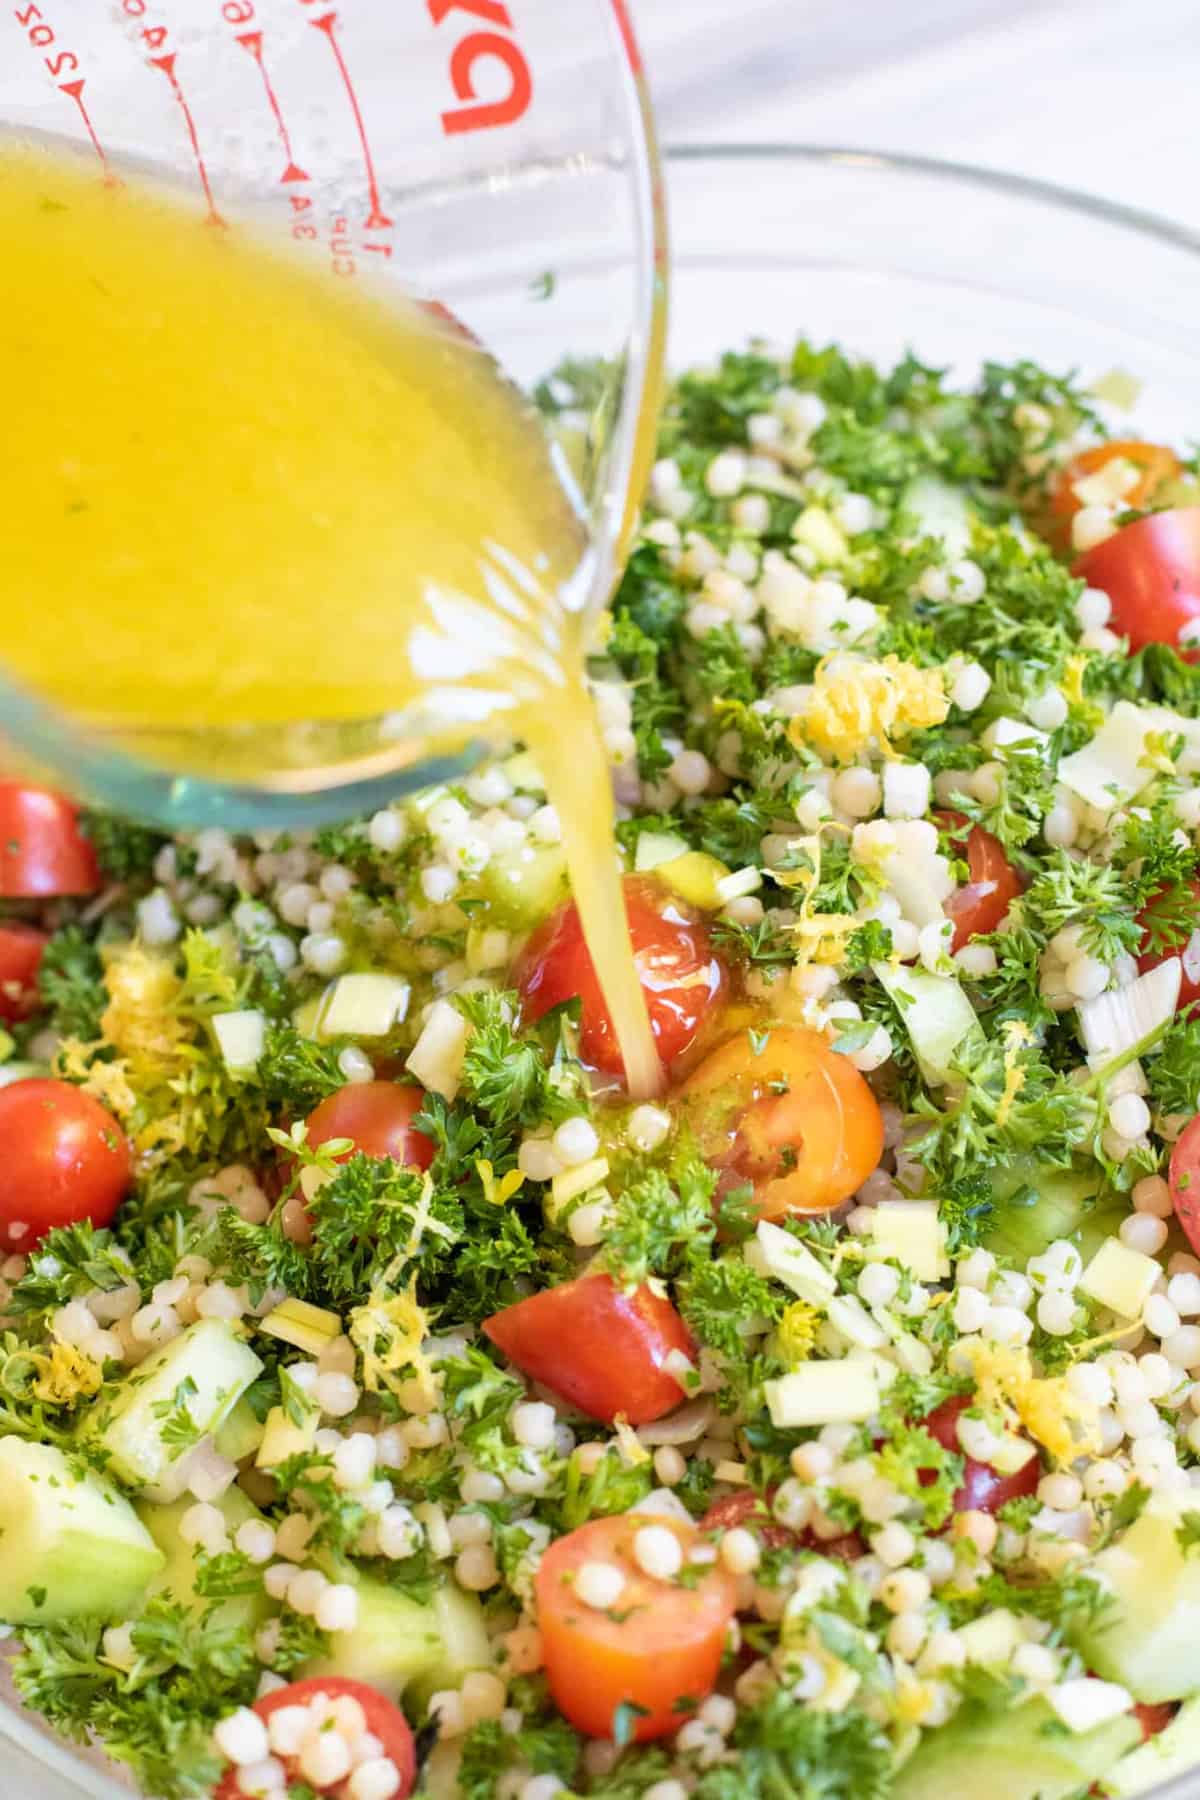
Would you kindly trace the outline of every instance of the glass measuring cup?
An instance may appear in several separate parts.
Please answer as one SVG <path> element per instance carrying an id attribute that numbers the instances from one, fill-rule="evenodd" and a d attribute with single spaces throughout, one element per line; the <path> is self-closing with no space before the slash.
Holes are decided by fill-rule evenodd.
<path id="1" fill-rule="evenodd" d="M 528 392 L 566 352 L 602 367 L 589 416 L 569 420 L 568 454 L 589 544 L 571 588 L 573 606 L 602 604 L 620 562 L 629 501 L 653 434 L 640 426 L 661 353 L 664 231 L 649 106 L 623 0 L 434 0 L 402 10 L 359 0 L 18 0 L 0 16 L 0 137 L 76 151 L 104 182 L 142 173 L 164 180 L 216 222 L 233 222 L 290 247 L 343 281 L 384 287 L 442 307 L 494 355 L 508 377 Z M 0 731 L 12 749 L 88 795 L 171 826 L 278 827 L 346 815 L 462 766 L 374 719 L 311 729 L 299 753 L 273 762 L 250 735 L 243 781 L 208 727 L 113 739 L 65 718 L 1 672 Z M 603 284 L 606 302 L 585 342 L 579 339 L 572 283 Z"/>

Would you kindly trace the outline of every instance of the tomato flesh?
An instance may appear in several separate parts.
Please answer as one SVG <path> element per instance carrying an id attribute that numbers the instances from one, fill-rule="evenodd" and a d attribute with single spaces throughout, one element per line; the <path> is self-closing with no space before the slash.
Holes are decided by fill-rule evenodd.
<path id="1" fill-rule="evenodd" d="M 851 1531 L 830 1539 L 821 1539 L 809 1528 L 798 1532 L 776 1521 L 769 1510 L 773 1490 L 764 1498 L 750 1490 L 743 1489 L 718 1499 L 707 1510 L 700 1522 L 701 1532 L 708 1533 L 743 1528 L 750 1529 L 766 1549 L 806 1549 L 846 1562 L 852 1562 L 866 1553 L 866 1544 L 857 1532 Z"/>
<path id="2" fill-rule="evenodd" d="M 632 950 L 659 1058 L 668 1068 L 693 1041 L 703 1021 L 724 994 L 728 979 L 724 965 L 714 952 L 708 928 L 696 914 L 655 879 L 642 876 L 626 876 L 623 889 Z M 520 993 L 524 1021 L 531 1024 L 553 1008 L 576 997 L 581 1002 L 580 1049 L 584 1062 L 611 1075 L 624 1075 L 623 1061 L 573 900 L 558 908 L 532 935 L 515 964 L 514 981 Z"/>
<path id="3" fill-rule="evenodd" d="M 948 829 L 958 851 L 965 856 L 968 867 L 968 881 L 945 900 L 944 911 L 954 924 L 951 952 L 956 952 L 975 936 L 988 934 L 998 928 L 1021 889 L 1020 881 L 998 838 L 980 825 L 972 825 L 959 813 L 940 814 L 941 823 Z"/>
<path id="4" fill-rule="evenodd" d="M 1200 878 L 1195 878 L 1190 884 L 1195 903 L 1192 921 L 1192 934 L 1188 940 L 1169 949 L 1142 952 L 1138 959 L 1139 970 L 1144 973 L 1159 965 L 1169 957 L 1176 955 L 1180 958 L 1182 975 L 1177 1010 L 1181 1009 L 1200 999 Z M 1137 917 L 1148 937 L 1156 900 L 1152 898 Z"/>
<path id="5" fill-rule="evenodd" d="M 649 1423 L 680 1405 L 685 1396 L 678 1380 L 664 1366 L 674 1350 L 693 1360 L 696 1347 L 675 1307 L 644 1285 L 627 1294 L 607 1275 L 588 1275 L 530 1296 L 486 1320 L 482 1329 L 515 1366 L 590 1417 L 610 1423 L 621 1413 L 633 1424 Z"/>
<path id="6" fill-rule="evenodd" d="M 942 1403 L 922 1421 L 925 1429 L 945 1449 L 965 1457 L 962 1480 L 953 1497 L 954 1511 L 980 1511 L 993 1514 L 1010 1501 L 1036 1492 L 1041 1473 L 1039 1460 L 1036 1454 L 1016 1473 L 1005 1476 L 990 1466 L 964 1454 L 957 1435 L 957 1423 L 961 1413 L 974 1404 L 971 1396 L 956 1396 Z"/>
<path id="7" fill-rule="evenodd" d="M 78 828 L 78 808 L 62 794 L 16 781 L 0 781 L 0 898 L 43 898 L 90 894 L 99 890 L 102 882 L 94 847 Z"/>
<path id="8" fill-rule="evenodd" d="M 1178 1710 L 1178 1702 L 1163 1702 L 1161 1703 L 1138 1703 L 1131 1709 L 1141 1729 L 1143 1743 L 1154 1737 L 1168 1726 Z"/>
<path id="9" fill-rule="evenodd" d="M 1180 631 L 1200 620 L 1200 505 L 1150 514 L 1127 525 L 1080 557 L 1071 571 L 1108 595 L 1112 604 L 1111 629 L 1128 639 L 1134 653 L 1155 641 L 1178 648 L 1186 660 L 1195 661 L 1200 652 L 1196 644 L 1180 644 Z"/>
<path id="10" fill-rule="evenodd" d="M 1149 506 L 1163 486 L 1181 476 L 1182 468 L 1175 454 L 1166 447 L 1142 440 L 1111 440 L 1079 453 L 1062 470 L 1050 495 L 1051 520 L 1048 533 L 1057 547 L 1066 548 L 1070 545 L 1070 522 L 1084 504 L 1074 492 L 1074 485 L 1084 478 L 1098 473 L 1112 462 L 1119 460 L 1132 464 L 1139 472 L 1139 479 L 1121 498 L 1121 503 L 1132 510 Z"/>
<path id="11" fill-rule="evenodd" d="M 407 1800 L 416 1782 L 416 1755 L 413 1734 L 401 1710 L 371 1686 L 351 1679 L 339 1677 L 319 1677 L 295 1681 L 255 1700 L 252 1709 L 264 1723 L 283 1708 L 309 1705 L 319 1696 L 353 1699 L 361 1706 L 367 1731 L 379 1740 L 382 1746 L 381 1755 L 393 1763 L 401 1780 L 393 1800 Z M 214 1800 L 244 1800 L 235 1769 L 228 1769 L 215 1791 Z M 314 1791 L 324 1795 L 343 1797 L 347 1790 L 345 1780 Z M 289 1777 L 298 1777 L 294 1758 L 282 1758 Z"/>
<path id="12" fill-rule="evenodd" d="M 348 1084 L 319 1103 L 308 1119 L 308 1145 L 314 1148 L 337 1138 L 350 1138 L 356 1150 L 371 1158 L 389 1158 L 422 1171 L 431 1165 L 436 1147 L 425 1134 L 413 1128 L 412 1122 L 424 1103 L 424 1090 L 411 1085 L 399 1085 L 387 1080 Z M 348 1150 L 341 1162 L 354 1153 Z"/>
<path id="13" fill-rule="evenodd" d="M 110 1224 L 129 1185 L 132 1164 L 129 1144 L 112 1114 L 91 1096 L 67 1082 L 49 1078 L 31 1078 L 0 1087 L 0 1239 L 7 1252 L 23 1252 L 56 1227 L 86 1220 L 98 1228 Z"/>
<path id="14" fill-rule="evenodd" d="M 642 1525 L 664 1526 L 678 1538 L 685 1557 L 703 1542 L 696 1527 L 669 1518 L 625 1514 L 593 1520 L 550 1545 L 543 1556 L 536 1577 L 536 1598 L 547 1680 L 556 1705 L 576 1729 L 595 1738 L 613 1738 L 616 1712 L 623 1704 L 639 1708 L 631 1733 L 639 1741 L 668 1736 L 692 1714 L 692 1704 L 701 1702 L 714 1688 L 736 1602 L 736 1582 L 718 1565 L 707 1566 L 693 1585 L 647 1577 L 632 1552 L 636 1533 Z M 606 1612 L 584 1604 L 577 1595 L 578 1572 L 589 1561 L 617 1566 L 625 1580 L 618 1603 Z"/>
<path id="15" fill-rule="evenodd" d="M 725 1187 L 750 1182 L 757 1208 L 764 1217 L 829 1211 L 848 1200 L 877 1166 L 883 1147 L 883 1117 L 869 1086 L 847 1057 L 835 1053 L 821 1034 L 804 1028 L 773 1026 L 762 1033 L 741 1032 L 701 1061 L 679 1092 L 702 1154 L 722 1171 Z"/>
<path id="16" fill-rule="evenodd" d="M 1193 1250 L 1200 1254 L 1200 1115 L 1196 1115 L 1185 1128 L 1173 1146 L 1169 1163 L 1168 1180 L 1176 1218 Z"/>
<path id="17" fill-rule="evenodd" d="M 28 1017 L 38 1009 L 41 1003 L 37 979 L 43 952 L 48 941 L 47 934 L 20 922 L 11 921 L 0 924 L 0 1020 L 17 1021 Z"/>

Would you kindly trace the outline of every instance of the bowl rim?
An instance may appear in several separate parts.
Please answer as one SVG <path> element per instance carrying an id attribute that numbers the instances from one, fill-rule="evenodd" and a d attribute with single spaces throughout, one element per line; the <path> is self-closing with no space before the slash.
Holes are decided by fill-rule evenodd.
<path id="1" fill-rule="evenodd" d="M 1037 177 L 968 162 L 897 151 L 840 144 L 816 144 L 781 140 L 712 142 L 690 141 L 682 143 L 668 141 L 662 154 L 669 164 L 708 160 L 743 161 L 795 161 L 815 165 L 885 172 L 944 181 L 966 187 L 986 188 L 1006 196 L 1072 212 L 1149 237 L 1189 253 L 1200 254 L 1200 231 L 1169 216 L 1124 202 L 1109 200 L 1083 189 Z"/>
<path id="2" fill-rule="evenodd" d="M 983 188 L 1011 198 L 1070 212 L 1153 239 L 1165 245 L 1200 257 L 1200 232 L 1173 218 L 1122 202 L 1111 201 L 1072 186 L 968 162 L 874 148 L 769 140 L 759 143 L 734 140 L 723 142 L 666 143 L 661 153 L 667 167 L 694 162 L 786 162 L 888 173 L 945 182 L 967 188 Z M 48 1734 L 35 1715 L 3 1698 L 0 1702 L 0 1750 L 6 1738 L 44 1766 L 83 1786 L 88 1800 L 130 1800 L 130 1790 L 94 1763 L 89 1765 L 67 1741 Z M 1146 1800 L 1183 1800 L 1197 1771 L 1191 1770 L 1153 1789 Z"/>

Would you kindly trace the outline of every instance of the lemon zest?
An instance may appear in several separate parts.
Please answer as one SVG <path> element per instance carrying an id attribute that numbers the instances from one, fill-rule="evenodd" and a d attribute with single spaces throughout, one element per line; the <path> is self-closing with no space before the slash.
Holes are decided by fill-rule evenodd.
<path id="1" fill-rule="evenodd" d="M 875 743 L 885 758 L 895 758 L 894 738 L 944 723 L 950 709 L 942 669 L 921 668 L 892 654 L 879 661 L 849 658 L 841 654 L 823 660 L 815 672 L 812 694 L 804 712 L 793 720 L 788 732 L 795 743 L 807 743 L 838 763 L 851 763 Z"/>

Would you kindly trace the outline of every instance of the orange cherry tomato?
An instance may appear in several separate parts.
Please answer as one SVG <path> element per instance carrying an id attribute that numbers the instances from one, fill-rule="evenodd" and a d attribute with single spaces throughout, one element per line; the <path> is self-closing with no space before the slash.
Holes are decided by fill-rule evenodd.
<path id="1" fill-rule="evenodd" d="M 288 1707 L 309 1706 L 321 1695 L 331 1700 L 352 1699 L 361 1707 L 367 1732 L 377 1739 L 381 1747 L 376 1754 L 392 1763 L 400 1780 L 392 1800 L 407 1800 L 415 1784 L 417 1769 L 413 1733 L 399 1708 L 369 1685 L 344 1677 L 315 1677 L 292 1682 L 256 1699 L 252 1709 L 265 1724 L 276 1712 Z M 239 1784 L 236 1768 L 229 1768 L 215 1791 L 214 1800 L 244 1800 L 244 1791 Z M 348 1792 L 345 1780 L 310 1791 L 340 1798 Z M 301 1778 L 296 1758 L 283 1757 L 287 1777 L 299 1783 Z"/>
<path id="2" fill-rule="evenodd" d="M 1184 1129 L 1172 1148 L 1168 1172 L 1169 1185 L 1177 1221 L 1194 1251 L 1200 1254 L 1200 1115 L 1196 1115 Z"/>
<path id="3" fill-rule="evenodd" d="M 678 1380 L 664 1367 L 673 1350 L 694 1359 L 695 1346 L 679 1314 L 670 1302 L 643 1286 L 628 1294 L 607 1275 L 589 1275 L 531 1295 L 485 1321 L 483 1331 L 517 1368 L 593 1418 L 610 1423 L 621 1413 L 633 1424 L 649 1423 L 680 1405 L 684 1397 Z"/>
<path id="4" fill-rule="evenodd" d="M 348 1084 L 320 1102 L 308 1119 L 308 1144 L 314 1148 L 336 1138 L 350 1138 L 358 1151 L 371 1158 L 390 1158 L 407 1166 L 427 1170 L 433 1159 L 435 1147 L 429 1138 L 411 1126 L 425 1099 L 424 1089 L 411 1085 L 400 1085 L 386 1080 Z"/>
<path id="5" fill-rule="evenodd" d="M 625 877 L 624 896 L 631 943 L 659 1057 L 667 1068 L 692 1042 L 701 1024 L 720 999 L 728 983 L 724 963 L 715 955 L 707 925 L 659 881 L 645 876 Z M 580 1047 L 585 1062 L 617 1076 L 624 1074 L 620 1052 L 573 900 L 558 908 L 532 935 L 513 970 L 526 1024 L 537 1020 L 555 1006 L 577 997 L 581 1002 Z"/>
<path id="6" fill-rule="evenodd" d="M 968 865 L 968 881 L 944 902 L 944 911 L 954 924 L 951 952 L 959 950 L 974 936 L 987 934 L 997 929 L 1021 890 L 1021 883 L 998 838 L 981 826 L 972 824 L 960 813 L 943 813 L 938 817 Z"/>
<path id="7" fill-rule="evenodd" d="M 768 1219 L 788 1213 L 822 1213 L 837 1207 L 854 1193 L 877 1166 L 883 1147 L 883 1122 L 879 1107 L 863 1076 L 815 1030 L 774 1025 L 762 1033 L 741 1032 L 701 1061 L 679 1092 L 702 1153 L 725 1174 L 725 1187 L 752 1182 L 758 1211 Z"/>
<path id="8" fill-rule="evenodd" d="M 115 1118 L 100 1102 L 69 1082 L 48 1078 L 29 1078 L 0 1088 L 0 1241 L 6 1253 L 23 1253 L 54 1228 L 86 1220 L 99 1229 L 110 1224 L 130 1184 L 131 1156 L 129 1145 Z"/>
<path id="9" fill-rule="evenodd" d="M 15 781 L 0 781 L 0 896 L 7 898 L 43 898 L 92 894 L 100 889 L 102 881 L 93 844 L 78 829 L 78 807 L 58 792 Z"/>
<path id="10" fill-rule="evenodd" d="M 47 934 L 17 920 L 0 923 L 0 1020 L 15 1021 L 28 1017 L 38 1009 L 41 1003 L 37 977 L 47 940 Z"/>
<path id="11" fill-rule="evenodd" d="M 641 1526 L 665 1527 L 677 1537 L 685 1558 L 704 1541 L 695 1526 L 659 1516 L 625 1514 L 595 1519 L 550 1545 L 542 1557 L 536 1577 L 536 1599 L 547 1679 L 555 1703 L 576 1729 L 595 1738 L 613 1738 L 616 1710 L 625 1704 L 640 1709 L 631 1733 L 638 1741 L 662 1737 L 674 1732 L 714 1688 L 737 1598 L 734 1578 L 716 1564 L 704 1567 L 695 1583 L 647 1577 L 634 1556 L 634 1539 Z M 585 1604 L 576 1593 L 579 1572 L 587 1562 L 616 1566 L 625 1580 L 619 1599 L 607 1612 Z"/>
<path id="12" fill-rule="evenodd" d="M 1181 464 L 1170 448 L 1141 440 L 1113 440 L 1093 447 L 1076 455 L 1059 472 L 1049 495 L 1051 519 L 1048 533 L 1059 548 L 1069 548 L 1071 541 L 1070 524 L 1083 503 L 1074 492 L 1074 485 L 1084 478 L 1096 474 L 1116 460 L 1128 462 L 1138 470 L 1139 480 L 1122 498 L 1122 503 L 1133 510 L 1149 506 L 1161 488 L 1182 474 Z"/>
<path id="13" fill-rule="evenodd" d="M 1200 505 L 1163 510 L 1132 522 L 1085 553 L 1074 564 L 1071 572 L 1107 594 L 1112 604 L 1111 630 L 1127 638 L 1133 653 L 1156 641 L 1178 649 L 1187 662 L 1200 658 L 1200 649 L 1190 636 L 1200 620 Z"/>

